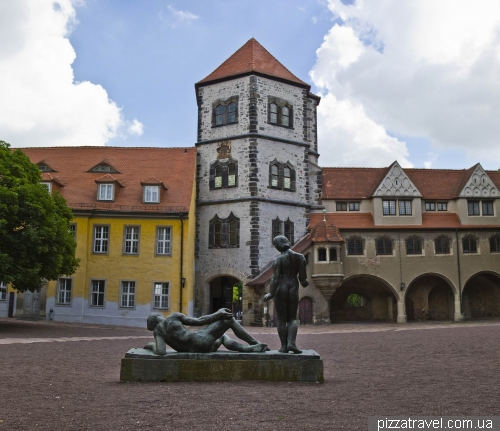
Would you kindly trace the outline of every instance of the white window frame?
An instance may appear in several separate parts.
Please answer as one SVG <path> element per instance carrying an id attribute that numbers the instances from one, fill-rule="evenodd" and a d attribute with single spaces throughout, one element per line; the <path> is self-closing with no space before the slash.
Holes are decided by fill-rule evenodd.
<path id="1" fill-rule="evenodd" d="M 157 226 L 156 231 L 156 237 L 155 254 L 161 256 L 171 256 L 172 252 L 172 226 Z M 160 235 L 161 231 L 164 231 L 164 235 Z"/>
<path id="2" fill-rule="evenodd" d="M 98 200 L 101 201 L 114 201 L 114 184 L 112 183 L 101 183 L 99 184 L 98 185 Z"/>
<path id="3" fill-rule="evenodd" d="M 135 297 L 137 289 L 136 288 L 136 280 L 122 280 L 120 284 L 120 308 L 135 309 Z"/>
<path id="4" fill-rule="evenodd" d="M 53 193 L 52 192 L 52 182 L 50 181 L 42 181 L 41 184 L 47 188 L 49 194 Z"/>
<path id="5" fill-rule="evenodd" d="M 140 230 L 140 226 L 135 225 L 131 226 L 125 226 L 124 229 L 123 250 L 123 254 L 130 255 L 138 255 L 139 253 Z"/>
<path id="6" fill-rule="evenodd" d="M 153 284 L 153 309 L 160 309 L 167 310 L 169 309 L 170 301 L 169 294 L 170 296 L 170 286 L 169 282 L 159 282 L 154 281 Z M 166 294 L 164 290 L 164 289 L 166 289 Z"/>
<path id="7" fill-rule="evenodd" d="M 109 254 L 109 248 L 110 226 L 108 225 L 94 225 L 93 234 L 93 239 L 92 254 Z M 99 235 L 97 234 L 100 230 Z M 103 230 L 106 229 L 106 231 Z"/>
<path id="8" fill-rule="evenodd" d="M 89 302 L 89 307 L 104 308 L 105 304 L 106 284 L 106 279 L 92 279 L 90 282 L 89 297 L 90 295 Z M 102 303 L 99 303 L 99 298 L 102 297 Z M 102 293 L 100 289 L 102 283 Z M 98 287 L 98 290 L 94 289 Z"/>
<path id="9" fill-rule="evenodd" d="M 7 284 L 2 281 L 0 281 L 0 301 L 6 301 L 7 297 Z"/>
<path id="10" fill-rule="evenodd" d="M 70 277 L 62 277 L 58 279 L 57 288 L 57 294 L 56 301 L 57 299 L 56 305 L 61 306 L 70 306 L 72 303 L 72 295 L 73 279 Z M 69 282 L 69 287 L 68 285 Z"/>
<path id="11" fill-rule="evenodd" d="M 143 199 L 144 203 L 159 203 L 160 201 L 160 186 L 158 185 L 145 185 L 144 188 L 144 194 Z"/>

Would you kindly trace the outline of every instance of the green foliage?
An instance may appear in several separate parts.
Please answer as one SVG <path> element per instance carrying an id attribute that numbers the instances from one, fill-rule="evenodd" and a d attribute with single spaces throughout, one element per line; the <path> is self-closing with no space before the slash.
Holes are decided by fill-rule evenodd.
<path id="1" fill-rule="evenodd" d="M 347 299 L 347 303 L 348 307 L 361 307 L 362 305 L 362 297 L 359 295 L 355 294 L 351 294 Z"/>
<path id="2" fill-rule="evenodd" d="M 242 297 L 242 292 L 243 286 L 241 281 L 240 281 L 233 286 L 233 302 L 238 302 L 240 297 Z"/>
<path id="3" fill-rule="evenodd" d="M 64 199 L 57 191 L 50 195 L 45 187 L 39 183 L 41 179 L 39 170 L 21 150 L 12 151 L 9 144 L 0 140 L 0 280 L 12 284 L 15 289 L 22 291 L 40 289 L 43 279 L 53 280 L 62 275 L 72 275 L 78 267 L 78 261 L 75 257 L 75 242 L 70 230 L 70 222 L 73 218 L 71 209 L 67 207 Z"/>

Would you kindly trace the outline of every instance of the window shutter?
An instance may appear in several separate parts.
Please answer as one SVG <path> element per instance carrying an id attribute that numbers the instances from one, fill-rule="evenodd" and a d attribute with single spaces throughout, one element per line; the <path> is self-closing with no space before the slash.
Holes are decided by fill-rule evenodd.
<path id="1" fill-rule="evenodd" d="M 209 173 L 209 186 L 210 190 L 214 190 L 215 188 L 215 165 L 213 162 L 210 166 Z"/>

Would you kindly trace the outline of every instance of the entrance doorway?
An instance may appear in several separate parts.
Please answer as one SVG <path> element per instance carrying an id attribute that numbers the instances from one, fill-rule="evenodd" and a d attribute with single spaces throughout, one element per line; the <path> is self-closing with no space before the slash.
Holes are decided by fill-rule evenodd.
<path id="1" fill-rule="evenodd" d="M 299 318 L 300 324 L 312 324 L 313 322 L 313 304 L 311 299 L 307 297 L 303 297 L 299 302 Z"/>
<path id="2" fill-rule="evenodd" d="M 222 308 L 227 308 L 233 311 L 233 301 L 233 287 L 240 281 L 234 277 L 228 276 L 221 276 L 211 281 L 210 286 L 210 312 L 213 313 L 217 311 Z"/>

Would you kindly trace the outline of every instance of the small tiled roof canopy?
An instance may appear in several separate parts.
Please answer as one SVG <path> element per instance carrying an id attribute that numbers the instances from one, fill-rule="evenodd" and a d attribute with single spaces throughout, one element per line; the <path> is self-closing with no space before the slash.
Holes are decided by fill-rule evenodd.
<path id="1" fill-rule="evenodd" d="M 20 149 L 36 164 L 48 159 L 57 169 L 57 181 L 65 186 L 58 189 L 73 210 L 90 210 L 120 212 L 147 212 L 168 213 L 189 212 L 194 181 L 196 156 L 196 148 L 133 148 L 101 146 L 103 147 L 68 147 L 24 148 Z M 97 202 L 97 183 L 117 183 L 119 186 L 113 202 Z M 162 186 L 160 203 L 152 205 L 143 203 L 143 184 L 157 184 Z M 120 171 L 107 174 L 101 171 L 91 172 L 92 168 L 103 163 L 108 160 L 114 168 L 120 167 Z M 42 180 L 49 181 L 53 180 L 44 172 Z"/>
<path id="2" fill-rule="evenodd" d="M 311 86 L 294 75 L 273 56 L 255 39 L 253 37 L 225 61 L 216 69 L 206 77 L 195 84 L 195 88 L 229 79 L 252 74 L 258 74 L 281 80 L 304 88 L 309 91 Z M 319 97 L 309 92 L 309 96 L 318 99 Z"/>

